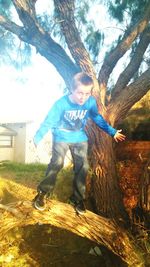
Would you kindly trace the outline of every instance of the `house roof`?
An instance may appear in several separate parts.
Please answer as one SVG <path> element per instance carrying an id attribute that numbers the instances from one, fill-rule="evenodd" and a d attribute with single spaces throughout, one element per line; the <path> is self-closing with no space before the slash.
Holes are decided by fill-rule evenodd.
<path id="1" fill-rule="evenodd" d="M 15 124 L 22 123 L 31 123 L 33 120 L 21 117 L 17 116 L 19 117 L 15 117 L 7 116 L 9 117 L 5 116 L 3 116 L 1 117 L 0 115 L 0 125 L 7 124 L 13 124 L 17 123 Z"/>
<path id="2" fill-rule="evenodd" d="M 6 126 L 0 126 L 0 135 L 7 136 L 13 136 L 17 135 L 17 132 L 13 130 Z"/>

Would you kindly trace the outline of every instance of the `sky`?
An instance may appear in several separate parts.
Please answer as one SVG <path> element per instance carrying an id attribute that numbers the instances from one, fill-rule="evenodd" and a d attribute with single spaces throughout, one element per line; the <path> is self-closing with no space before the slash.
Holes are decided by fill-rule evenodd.
<path id="1" fill-rule="evenodd" d="M 11 67 L 5 66 L 0 68 L 1 86 L 0 115 L 0 121 L 6 120 L 8 121 L 15 118 L 17 120 L 33 120 L 38 121 L 42 119 L 46 114 L 49 109 L 56 99 L 58 99 L 63 93 L 63 82 L 59 74 L 55 71 L 53 66 L 44 58 L 39 55 L 33 54 L 32 57 L 32 66 L 26 67 L 19 71 L 10 66 Z M 26 82 L 23 84 L 21 83 L 22 78 Z"/>
<path id="2" fill-rule="evenodd" d="M 0 67 L 1 91 L 0 105 L 0 122 L 17 120 L 20 121 L 42 121 L 48 111 L 56 99 L 58 99 L 63 93 L 64 82 L 53 66 L 43 57 L 39 53 L 38 55 L 33 47 L 33 51 L 31 61 L 31 65 L 27 67 L 23 67 L 19 70 L 17 70 L 13 67 L 4 65 L 5 66 Z M 37 1 L 37 13 L 41 13 L 47 10 L 51 9 L 50 1 L 48 0 Z M 21 24 L 16 14 L 16 10 L 13 10 L 15 19 L 14 19 L 17 24 Z M 23 79 L 24 83 L 21 82 Z"/>
<path id="3" fill-rule="evenodd" d="M 22 67 L 21 71 L 9 66 L 4 66 L 0 68 L 1 85 L 0 116 L 0 123 L 7 121 L 16 120 L 20 121 L 25 120 L 30 121 L 41 122 L 44 118 L 52 105 L 63 93 L 64 83 L 62 79 L 55 69 L 46 59 L 35 52 L 34 48 L 31 61 L 32 61 L 31 66 L 26 67 Z M 107 37 L 104 44 L 105 50 L 111 44 L 112 40 L 112 29 L 106 27 L 110 26 L 110 21 L 106 21 L 106 12 L 103 6 L 99 5 L 93 5 L 90 11 L 89 15 L 89 19 L 96 18 L 96 27 L 103 29 L 107 28 L 107 33 Z M 42 1 L 37 1 L 36 9 L 37 13 L 41 13 L 47 10 L 51 10 L 50 0 L 44 0 Z M 20 23 L 15 13 L 14 14 L 16 23 Z M 111 21 L 111 26 L 116 25 L 115 22 Z M 22 84 L 21 82 L 22 78 L 26 82 Z"/>

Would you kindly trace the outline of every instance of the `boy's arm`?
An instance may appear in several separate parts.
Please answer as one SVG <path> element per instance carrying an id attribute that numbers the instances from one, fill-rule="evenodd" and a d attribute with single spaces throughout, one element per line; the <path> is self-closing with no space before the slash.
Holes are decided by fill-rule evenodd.
<path id="1" fill-rule="evenodd" d="M 117 130 L 107 123 L 104 119 L 100 114 L 95 115 L 97 116 L 91 116 L 91 118 L 99 128 L 100 128 L 108 134 L 113 137 L 114 137 L 117 132 Z"/>
<path id="2" fill-rule="evenodd" d="M 125 139 L 125 135 L 121 134 L 121 131 L 123 130 L 118 130 L 114 128 L 109 124 L 106 121 L 98 112 L 97 103 L 96 105 L 96 100 L 94 99 L 90 114 L 91 114 L 91 118 L 99 128 L 100 128 L 115 139 L 116 142 L 121 141 L 123 141 Z"/>
<path id="3" fill-rule="evenodd" d="M 38 144 L 42 139 L 44 136 L 50 129 L 55 128 L 60 118 L 60 105 L 59 105 L 56 103 L 55 103 L 48 113 L 45 119 L 41 124 L 40 127 L 36 133 L 33 139 L 35 145 L 39 145 Z"/>
<path id="4" fill-rule="evenodd" d="M 35 145 L 39 145 L 38 144 L 42 139 L 47 132 L 49 131 L 51 122 L 49 120 L 50 116 L 49 118 L 49 112 L 45 119 L 41 124 L 39 129 L 37 131 L 33 139 Z"/>

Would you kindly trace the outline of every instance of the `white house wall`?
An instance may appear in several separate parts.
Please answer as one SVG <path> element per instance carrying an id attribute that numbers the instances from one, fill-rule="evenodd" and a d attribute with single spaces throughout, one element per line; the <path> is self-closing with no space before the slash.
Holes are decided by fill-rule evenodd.
<path id="1" fill-rule="evenodd" d="M 51 155 L 51 146 L 52 142 L 51 138 L 51 134 L 49 131 L 44 137 L 37 147 L 36 148 L 33 142 L 33 138 L 37 129 L 32 122 L 27 124 L 26 133 L 26 147 L 25 152 L 26 150 L 25 159 L 25 163 L 41 163 L 45 164 L 49 163 L 49 162 Z"/>
<path id="2" fill-rule="evenodd" d="M 15 146 L 14 153 L 14 161 L 17 162 L 24 163 L 25 161 L 25 156 L 26 150 L 25 152 L 26 144 L 26 123 L 21 123 L 23 124 L 15 124 L 14 123 L 13 128 L 17 133 L 17 135 L 15 137 L 15 141 L 14 148 Z"/>
<path id="3" fill-rule="evenodd" d="M 13 161 L 14 159 L 14 136 L 13 139 L 13 143 L 12 147 L 1 147 L 0 150 L 0 161 L 5 161 L 6 160 Z"/>
<path id="4" fill-rule="evenodd" d="M 35 127 L 34 123 L 30 122 L 26 122 L 24 123 L 11 123 L 9 124 L 10 128 L 16 132 L 17 133 L 13 138 L 13 144 L 12 148 L 1 148 L 0 151 L 0 161 L 7 160 L 8 160 L 21 163 L 39 163 L 48 164 L 50 160 L 51 156 L 52 146 L 52 136 L 50 131 L 46 134 L 37 147 L 34 146 L 33 142 L 33 138 L 37 129 L 38 129 L 38 126 Z M 71 156 L 68 152 L 65 158 L 65 165 L 68 165 L 71 160 Z"/>

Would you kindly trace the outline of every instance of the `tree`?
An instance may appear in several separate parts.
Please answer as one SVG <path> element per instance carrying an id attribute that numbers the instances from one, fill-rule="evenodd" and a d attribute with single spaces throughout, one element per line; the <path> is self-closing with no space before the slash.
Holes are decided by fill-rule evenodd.
<path id="1" fill-rule="evenodd" d="M 150 14 L 150 5 L 149 1 L 143 1 L 141 13 L 138 8 L 141 1 L 134 1 L 133 7 L 129 1 L 123 1 L 125 6 L 119 5 L 117 1 L 109 9 L 114 12 L 121 8 L 122 16 L 119 20 L 123 19 L 123 12 L 125 8 L 129 8 L 129 3 L 132 7 L 132 16 L 126 29 L 116 42 L 113 48 L 106 54 L 100 69 L 98 69 L 93 63 L 90 56 L 90 49 L 94 49 L 89 43 L 89 51 L 87 45 L 82 41 L 76 19 L 76 4 L 74 0 L 54 0 L 55 13 L 57 25 L 59 24 L 61 33 L 65 39 L 68 50 L 65 50 L 54 38 L 52 34 L 52 27 L 50 27 L 51 31 L 44 27 L 40 20 L 36 15 L 36 1 L 26 0 L 11 0 L 17 12 L 22 25 L 21 26 L 14 22 L 5 15 L 0 15 L 0 27 L 14 34 L 22 41 L 35 47 L 37 52 L 46 58 L 53 65 L 64 80 L 69 89 L 71 79 L 74 74 L 82 70 L 89 74 L 94 79 L 94 89 L 93 94 L 96 98 L 100 112 L 111 125 L 116 127 L 125 117 L 130 108 L 147 93 L 150 87 L 150 69 L 147 64 L 145 68 L 140 68 L 146 54 L 150 41 L 150 30 L 149 26 Z M 94 201 L 96 212 L 113 219 L 117 220 L 126 216 L 122 202 L 121 193 L 118 184 L 118 179 L 115 162 L 115 156 L 113 151 L 114 145 L 112 139 L 90 122 L 87 128 L 90 146 L 90 162 L 92 170 L 91 191 L 91 195 Z M 110 89 L 108 86 L 111 75 L 118 62 L 129 50 L 130 54 L 130 59 L 123 70 L 120 74 L 115 84 Z M 97 38 L 99 31 L 92 35 L 92 30 L 89 37 L 94 36 Z M 65 52 L 69 50 L 70 54 Z M 96 49 L 97 57 L 98 53 Z"/>

